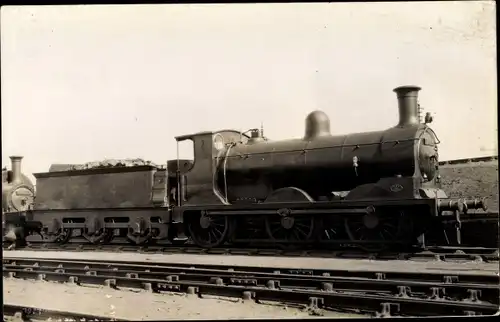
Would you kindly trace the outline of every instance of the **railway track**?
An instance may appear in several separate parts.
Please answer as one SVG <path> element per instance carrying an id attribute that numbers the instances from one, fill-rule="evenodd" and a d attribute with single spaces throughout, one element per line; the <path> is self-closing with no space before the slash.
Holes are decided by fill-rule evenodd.
<path id="1" fill-rule="evenodd" d="M 313 314 L 321 314 L 322 310 L 358 311 L 384 317 L 395 315 L 406 316 L 483 315 L 494 314 L 499 308 L 499 284 L 498 276 L 449 273 L 417 273 L 380 271 L 376 272 L 341 270 L 300 270 L 294 269 L 215 265 L 167 264 L 148 264 L 133 262 L 101 262 L 81 260 L 13 258 L 5 257 L 3 261 L 3 272 L 4 278 L 36 279 L 42 281 L 53 281 L 71 283 L 82 285 L 90 284 L 118 288 L 138 288 L 153 292 L 180 292 L 197 296 L 211 295 L 233 297 L 260 302 L 265 301 L 304 305 Z"/>
<path id="2" fill-rule="evenodd" d="M 499 250 L 495 248 L 467 247 L 450 247 L 442 246 L 430 247 L 423 251 L 413 252 L 396 252 L 368 253 L 356 250 L 340 250 L 336 251 L 324 250 L 287 250 L 272 248 L 233 248 L 221 247 L 209 249 L 200 248 L 194 245 L 187 245 L 180 247 L 170 245 L 138 246 L 127 244 L 95 245 L 91 244 L 53 244 L 33 243 L 28 246 L 15 250 L 38 251 L 92 252 L 108 252 L 154 254 L 184 254 L 207 255 L 217 255 L 256 256 L 330 258 L 361 259 L 384 260 L 401 260 L 424 261 L 434 260 L 441 261 L 465 261 L 488 262 L 499 262 Z M 3 245 L 5 250 L 10 245 Z"/>
<path id="3" fill-rule="evenodd" d="M 14 322 L 25 321 L 45 321 L 49 320 L 64 321 L 127 321 L 120 319 L 116 319 L 108 317 L 85 314 L 64 311 L 52 310 L 42 308 L 22 306 L 18 305 L 4 304 L 3 307 L 4 321 Z"/>

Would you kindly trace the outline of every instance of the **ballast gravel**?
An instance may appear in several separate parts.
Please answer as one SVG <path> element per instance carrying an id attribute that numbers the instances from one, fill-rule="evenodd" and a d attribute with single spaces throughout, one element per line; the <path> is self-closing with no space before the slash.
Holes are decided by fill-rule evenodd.
<path id="1" fill-rule="evenodd" d="M 253 301 L 244 301 L 240 299 L 229 298 L 205 297 L 199 298 L 193 295 L 170 293 L 159 294 L 136 290 L 116 290 L 99 286 L 82 286 L 56 283 L 52 282 L 26 280 L 10 278 L 3 278 L 4 304 L 32 306 L 46 309 L 67 311 L 132 320 L 173 320 L 196 319 L 233 319 L 256 318 L 317 318 L 301 307 L 293 307 L 277 304 L 259 304 Z M 363 318 L 368 316 L 360 314 L 323 311 L 325 318 Z"/>

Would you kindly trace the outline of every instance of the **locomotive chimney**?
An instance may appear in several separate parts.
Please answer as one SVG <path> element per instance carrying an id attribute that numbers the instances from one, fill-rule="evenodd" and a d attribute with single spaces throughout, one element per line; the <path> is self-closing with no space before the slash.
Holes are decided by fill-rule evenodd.
<path id="1" fill-rule="evenodd" d="M 396 92 L 398 100 L 399 120 L 398 127 L 404 127 L 410 125 L 418 124 L 419 122 L 418 93 L 422 88 L 415 86 L 401 86 L 394 89 L 394 92 Z"/>
<path id="2" fill-rule="evenodd" d="M 12 183 L 17 183 L 21 182 L 21 160 L 24 158 L 21 156 L 10 156 L 11 162 L 12 179 Z"/>

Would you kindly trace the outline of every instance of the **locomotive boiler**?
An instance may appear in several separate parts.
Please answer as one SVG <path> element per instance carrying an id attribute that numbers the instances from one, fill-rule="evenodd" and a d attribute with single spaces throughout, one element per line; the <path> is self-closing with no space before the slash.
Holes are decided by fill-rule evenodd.
<path id="1" fill-rule="evenodd" d="M 342 195 L 348 192 L 346 199 L 358 198 L 387 197 L 389 193 L 366 188 L 366 184 L 373 184 L 384 178 L 401 177 L 415 178 L 406 196 L 408 197 L 421 198 L 417 188 L 435 186 L 438 173 L 438 140 L 432 129 L 426 124 L 419 121 L 418 95 L 419 87 L 405 86 L 396 89 L 399 105 L 399 124 L 386 130 L 333 136 L 330 131 L 330 122 L 327 115 L 320 111 L 311 112 L 306 119 L 305 135 L 301 139 L 278 141 L 267 141 L 257 129 L 251 131 L 251 138 L 244 144 L 230 144 L 221 150 L 217 170 L 219 190 L 223 191 L 228 203 L 247 201 L 263 201 L 274 191 L 281 188 L 294 187 L 301 189 L 313 200 L 329 200 L 334 195 Z M 404 187 L 391 187 L 396 190 Z"/>

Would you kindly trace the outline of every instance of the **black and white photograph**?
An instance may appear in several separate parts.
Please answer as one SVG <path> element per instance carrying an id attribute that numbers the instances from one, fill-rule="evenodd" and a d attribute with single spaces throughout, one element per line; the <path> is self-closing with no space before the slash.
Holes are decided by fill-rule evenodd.
<path id="1" fill-rule="evenodd" d="M 357 318 L 493 316 L 500 307 L 498 185 L 498 122 L 495 1 L 213 3 L 10 5 L 1 6 L 1 84 L 3 321 L 155 321 L 261 319 L 344 319 Z"/>

